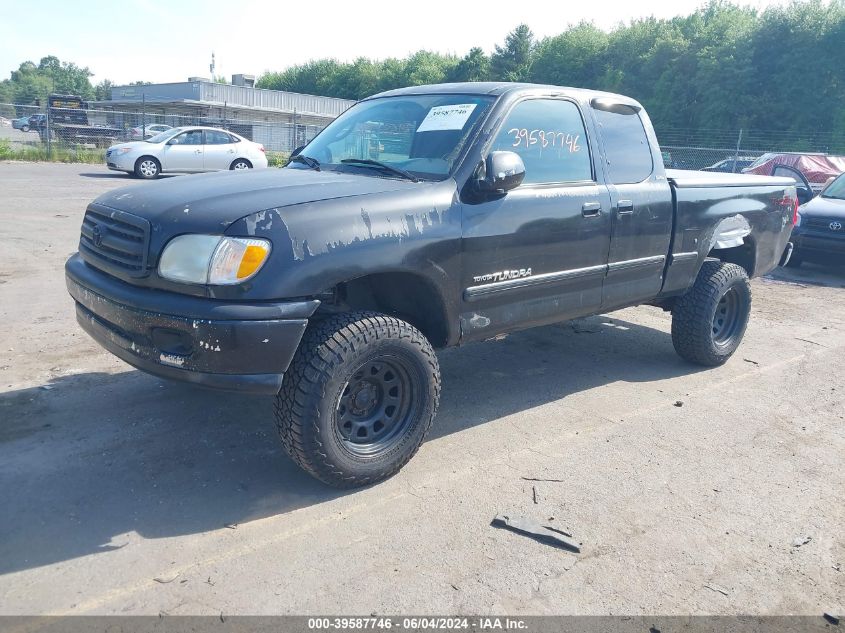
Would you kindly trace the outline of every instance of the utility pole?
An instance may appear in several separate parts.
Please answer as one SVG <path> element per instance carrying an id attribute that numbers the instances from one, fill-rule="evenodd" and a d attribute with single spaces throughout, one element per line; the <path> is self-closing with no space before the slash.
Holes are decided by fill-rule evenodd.
<path id="1" fill-rule="evenodd" d="M 145 90 L 142 94 L 142 140 L 146 139 L 146 132 L 145 125 L 146 121 L 145 110 Z"/>
<path id="2" fill-rule="evenodd" d="M 740 129 L 739 133 L 736 147 L 736 151 L 732 168 L 732 173 L 736 173 L 737 169 L 737 164 L 739 156 L 742 137 L 743 133 L 743 129 Z"/>

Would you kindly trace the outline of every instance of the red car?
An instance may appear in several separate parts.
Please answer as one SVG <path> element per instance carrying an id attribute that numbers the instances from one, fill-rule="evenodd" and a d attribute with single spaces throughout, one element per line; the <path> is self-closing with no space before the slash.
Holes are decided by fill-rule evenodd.
<path id="1" fill-rule="evenodd" d="M 818 194 L 831 177 L 835 177 L 845 171 L 845 157 L 816 153 L 765 153 L 747 168 L 743 169 L 743 173 L 750 173 L 762 175 L 771 175 L 776 164 L 792 167 L 803 174 L 812 188 L 814 194 Z"/>

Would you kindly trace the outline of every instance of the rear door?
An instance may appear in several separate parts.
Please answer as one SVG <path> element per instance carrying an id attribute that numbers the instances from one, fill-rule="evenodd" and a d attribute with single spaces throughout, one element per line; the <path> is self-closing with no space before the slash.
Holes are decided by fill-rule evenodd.
<path id="1" fill-rule="evenodd" d="M 605 274 L 610 233 L 609 198 L 607 189 L 597 176 L 583 114 L 578 104 L 565 98 L 542 97 L 521 100 L 511 107 L 487 151 L 511 151 L 519 154 L 525 165 L 525 179 L 521 185 L 505 194 L 462 204 L 462 255 L 463 269 L 462 336 L 464 340 L 485 338 L 499 332 L 562 320 L 596 311 L 600 306 L 602 280 Z"/>
<path id="2" fill-rule="evenodd" d="M 169 171 L 203 171 L 203 130 L 190 130 L 180 134 L 169 140 L 165 146 L 162 164 L 163 169 Z"/>
<path id="3" fill-rule="evenodd" d="M 225 170 L 229 168 L 235 157 L 235 148 L 230 135 L 224 131 L 220 130 L 205 130 L 204 159 L 204 170 Z"/>
<path id="4" fill-rule="evenodd" d="M 634 106 L 615 102 L 609 98 L 596 98 L 591 102 L 593 114 L 597 123 L 604 153 L 604 165 L 611 203 L 609 210 L 612 224 L 608 271 L 603 290 L 602 310 L 608 310 L 654 298 L 660 292 L 663 282 L 663 273 L 672 233 L 673 207 L 670 187 L 663 170 L 653 158 L 660 155 L 653 150 L 641 109 Z"/>

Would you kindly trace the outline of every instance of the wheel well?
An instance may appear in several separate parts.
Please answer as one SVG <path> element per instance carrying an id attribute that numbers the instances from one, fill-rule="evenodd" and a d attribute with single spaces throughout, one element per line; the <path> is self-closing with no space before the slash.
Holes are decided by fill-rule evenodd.
<path id="1" fill-rule="evenodd" d="M 742 245 L 725 249 L 719 249 L 715 248 L 711 250 L 708 256 L 719 260 L 725 263 L 733 263 L 739 265 L 745 270 L 749 277 L 753 277 L 755 268 L 756 258 L 756 247 L 753 241 L 750 237 L 744 237 Z"/>
<path id="2" fill-rule="evenodd" d="M 237 161 L 242 161 L 246 163 L 251 167 L 252 169 L 253 165 L 248 159 L 244 158 L 238 158 L 234 160 L 233 160 L 231 164 L 230 163 L 230 168 L 231 170 L 233 166 Z"/>
<path id="3" fill-rule="evenodd" d="M 135 163 L 135 167 L 137 168 L 140 162 L 145 159 L 150 159 L 154 161 L 158 166 L 160 171 L 161 167 L 161 164 L 159 160 L 155 156 L 149 155 L 143 155 L 137 159 Z"/>
<path id="4" fill-rule="evenodd" d="M 422 332 L 433 346 L 437 348 L 444 347 L 448 340 L 447 314 L 442 298 L 431 282 L 418 275 L 411 273 L 395 272 L 397 273 L 380 273 L 357 278 L 337 285 L 328 294 L 332 296 L 333 302 L 324 303 L 321 310 L 334 312 L 352 310 L 372 310 L 395 316 L 408 322 Z"/>

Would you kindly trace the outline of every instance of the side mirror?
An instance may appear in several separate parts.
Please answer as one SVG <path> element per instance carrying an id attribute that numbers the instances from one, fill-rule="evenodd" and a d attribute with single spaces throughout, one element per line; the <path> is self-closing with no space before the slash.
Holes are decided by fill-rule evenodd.
<path id="1" fill-rule="evenodd" d="M 491 193 L 504 193 L 517 187 L 523 182 L 525 175 L 524 163 L 518 154 L 508 151 L 494 151 L 487 158 L 485 162 L 485 177 L 478 181 L 480 190 Z"/>

